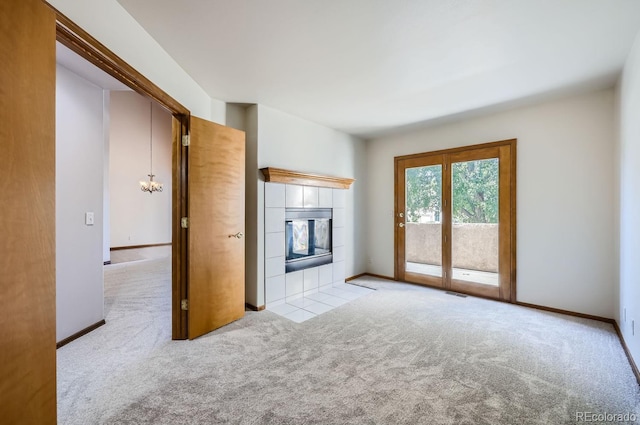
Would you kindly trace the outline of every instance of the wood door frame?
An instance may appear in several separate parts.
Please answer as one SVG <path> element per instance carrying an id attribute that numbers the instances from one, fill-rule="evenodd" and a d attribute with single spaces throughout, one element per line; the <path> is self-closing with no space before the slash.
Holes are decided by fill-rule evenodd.
<path id="1" fill-rule="evenodd" d="M 0 326 L 0 422 L 10 424 L 56 425 L 56 296 L 55 292 L 56 272 L 56 224 L 55 191 L 56 187 L 55 146 L 55 15 L 37 0 L 4 1 L 0 6 L 2 39 L 0 45 L 5 65 L 0 72 L 2 83 L 2 105 L 0 113 L 4 125 L 0 133 L 0 156 L 3 162 L 0 172 L 1 200 L 4 211 L 0 215 L 0 230 L 2 234 L 0 266 L 0 307 L 3 315 Z"/>
<path id="2" fill-rule="evenodd" d="M 156 102 L 169 111 L 173 115 L 172 136 L 173 141 L 172 164 L 172 339 L 187 339 L 187 311 L 181 310 L 181 300 L 187 298 L 188 269 L 187 265 L 188 231 L 181 227 L 180 218 L 188 216 L 187 192 L 188 188 L 187 181 L 188 160 L 187 147 L 182 145 L 182 136 L 188 134 L 190 123 L 190 111 L 72 21 L 44 0 L 45 4 L 54 11 L 56 19 L 56 39 L 84 59 L 126 85 L 139 94 Z"/>
<path id="3" fill-rule="evenodd" d="M 517 186 L 516 173 L 517 149 L 517 139 L 507 139 L 494 142 L 486 143 L 400 156 L 394 158 L 394 218 L 393 222 L 394 228 L 394 280 L 401 280 L 400 273 L 401 266 L 399 256 L 399 244 L 400 240 L 398 224 L 398 209 L 399 193 L 404 187 L 400 188 L 398 179 L 399 165 L 400 161 L 417 160 L 427 157 L 442 155 L 445 163 L 451 163 L 449 156 L 471 150 L 493 149 L 498 147 L 501 151 L 506 148 L 509 153 L 508 161 L 501 161 L 500 168 L 508 171 L 507 181 L 501 182 L 500 186 L 504 185 L 508 186 L 510 193 L 509 231 L 505 241 L 500 243 L 501 255 L 504 248 L 509 250 L 509 262 L 508 267 L 499 267 L 500 276 L 508 275 L 510 279 L 510 284 L 500 300 L 512 303 L 517 302 L 516 283 L 516 236 L 517 232 L 516 211 Z M 417 284 L 445 289 L 450 287 L 450 279 L 443 279 L 443 286 L 430 285 L 426 282 Z M 446 206 L 443 210 L 452 208 L 450 199 Z M 450 193 L 450 188 L 443 187 L 444 194 Z M 443 253 L 447 246 L 443 239 L 442 245 Z M 456 291 L 465 293 L 464 289 Z M 484 295 L 470 294 L 481 297 Z M 451 237 L 447 243 L 452 243 Z M 448 196 L 443 195 L 443 200 Z M 447 224 L 443 221 L 443 227 Z M 442 214 L 449 217 L 449 214 Z"/>

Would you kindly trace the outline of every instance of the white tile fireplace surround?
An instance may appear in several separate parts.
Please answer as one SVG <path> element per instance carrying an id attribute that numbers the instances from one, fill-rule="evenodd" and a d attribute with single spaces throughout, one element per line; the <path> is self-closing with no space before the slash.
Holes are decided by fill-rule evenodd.
<path id="1" fill-rule="evenodd" d="M 345 284 L 345 208 L 347 190 L 288 184 L 266 182 L 264 200 L 265 210 L 265 301 L 267 309 L 295 321 L 300 322 L 332 309 L 366 293 L 371 290 Z M 332 208 L 332 229 L 333 263 L 285 274 L 285 208 Z"/>

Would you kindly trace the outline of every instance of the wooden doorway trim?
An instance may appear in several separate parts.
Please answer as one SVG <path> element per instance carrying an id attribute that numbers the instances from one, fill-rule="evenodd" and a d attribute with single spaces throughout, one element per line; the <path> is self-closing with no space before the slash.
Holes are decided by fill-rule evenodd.
<path id="1" fill-rule="evenodd" d="M 0 307 L 2 314 L 0 321 L 0 422 L 8 424 L 29 424 L 56 425 L 56 351 L 55 236 L 56 232 L 55 217 L 55 71 L 54 14 L 36 0 L 1 1 L 0 48 L 5 63 L 0 72 L 2 105 L 0 109 L 0 118 L 4 124 L 0 130 L 0 155 L 2 162 L 0 169 L 0 203 L 4 207 L 0 219 L 0 274 Z"/>
<path id="2" fill-rule="evenodd" d="M 61 43 L 85 59 L 145 97 L 149 97 L 167 109 L 175 116 L 190 116 L 189 110 L 153 83 L 80 27 L 56 9 L 51 6 L 56 15 L 56 39 Z"/>
<path id="3" fill-rule="evenodd" d="M 172 339 L 187 339 L 187 312 L 181 309 L 181 300 L 187 298 L 187 264 L 188 232 L 180 226 L 180 218 L 188 216 L 187 193 L 187 183 L 188 157 L 186 147 L 182 146 L 182 136 L 189 133 L 190 111 L 132 67 L 59 11 L 45 2 L 56 14 L 56 40 L 83 58 L 143 96 L 152 99 L 173 114 L 172 136 L 173 140 L 172 165 Z"/>

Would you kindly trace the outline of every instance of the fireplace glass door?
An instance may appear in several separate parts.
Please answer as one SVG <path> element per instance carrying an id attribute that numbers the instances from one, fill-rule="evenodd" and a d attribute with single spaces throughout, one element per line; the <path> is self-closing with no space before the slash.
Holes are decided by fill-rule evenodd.
<path id="1" fill-rule="evenodd" d="M 286 272 L 295 271 L 330 263 L 332 262 L 332 240 L 331 236 L 332 222 L 332 209 L 298 209 L 290 208 L 285 211 L 285 250 L 286 254 L 285 265 Z"/>

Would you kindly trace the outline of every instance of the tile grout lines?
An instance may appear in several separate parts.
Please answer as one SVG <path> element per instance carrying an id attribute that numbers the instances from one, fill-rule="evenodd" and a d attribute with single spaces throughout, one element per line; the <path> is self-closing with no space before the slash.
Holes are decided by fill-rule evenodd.
<path id="1" fill-rule="evenodd" d="M 323 289 L 309 295 L 269 308 L 267 310 L 298 323 L 302 322 L 359 298 L 374 291 L 375 290 L 347 283 Z"/>

